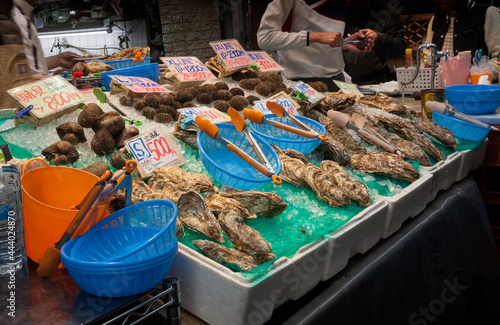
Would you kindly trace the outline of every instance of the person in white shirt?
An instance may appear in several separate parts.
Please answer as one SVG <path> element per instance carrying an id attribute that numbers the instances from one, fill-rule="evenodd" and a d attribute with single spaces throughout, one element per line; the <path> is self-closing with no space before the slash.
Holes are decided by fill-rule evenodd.
<path id="1" fill-rule="evenodd" d="M 263 51 L 277 51 L 276 61 L 284 68 L 284 77 L 291 80 L 301 80 L 305 82 L 319 80 L 324 82 L 328 87 L 329 91 L 336 91 L 339 89 L 332 80 L 344 81 L 344 65 L 342 49 L 359 52 L 365 52 L 370 51 L 373 45 L 373 39 L 367 38 L 367 44 L 364 49 L 360 49 L 354 44 L 344 44 L 344 40 L 353 40 L 366 37 L 362 32 L 357 32 L 344 39 L 346 8 L 346 1 L 274 0 L 268 6 L 262 18 L 257 34 L 258 45 Z"/>
<path id="2" fill-rule="evenodd" d="M 45 58 L 42 47 L 39 40 L 37 31 L 32 19 L 34 7 L 33 7 L 37 0 L 14 0 L 14 6 L 12 10 L 12 15 L 13 19 L 21 30 L 22 37 L 22 41 L 29 64 L 31 69 L 32 75 L 47 75 L 49 70 L 57 67 L 70 68 L 76 63 L 73 59 L 79 57 L 77 54 L 69 51 Z"/>

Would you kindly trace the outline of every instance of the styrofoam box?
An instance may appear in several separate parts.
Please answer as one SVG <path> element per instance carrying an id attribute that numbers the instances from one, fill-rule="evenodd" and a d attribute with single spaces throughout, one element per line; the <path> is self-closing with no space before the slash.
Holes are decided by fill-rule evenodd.
<path id="1" fill-rule="evenodd" d="M 461 156 L 461 162 L 460 166 L 456 175 L 456 181 L 460 181 L 467 176 L 469 172 L 478 168 L 482 165 L 484 160 L 487 148 L 488 143 L 488 139 L 486 138 L 482 145 L 478 148 L 471 150 L 460 152 Z"/>
<path id="2" fill-rule="evenodd" d="M 391 197 L 386 197 L 385 199 L 389 205 L 386 217 L 385 228 L 381 238 L 387 238 L 397 231 L 405 220 L 414 217 L 424 210 L 427 204 L 432 200 L 431 195 L 432 181 L 433 175 L 423 170 L 420 170 L 420 178 L 405 188 L 399 193 Z"/>
<path id="3" fill-rule="evenodd" d="M 183 308 L 203 320 L 211 324 L 224 325 L 262 324 L 271 318 L 274 309 L 290 299 L 296 300 L 313 288 L 322 280 L 327 280 L 345 267 L 350 257 L 357 253 L 364 253 L 380 240 L 384 227 L 384 219 L 389 205 L 383 200 L 379 200 L 356 216 L 339 229 L 319 240 L 303 247 L 291 258 L 283 257 L 274 262 L 272 269 L 262 276 L 253 280 L 244 278 L 240 273 L 234 272 L 203 255 L 180 243 L 179 250 L 169 274 L 179 276 L 181 280 L 182 304 Z"/>
<path id="4" fill-rule="evenodd" d="M 462 157 L 460 152 L 455 152 L 450 155 L 443 161 L 441 161 L 430 167 L 421 166 L 420 169 L 429 173 L 433 176 L 430 194 L 430 200 L 434 199 L 439 191 L 448 189 L 456 180 L 457 172 L 461 166 Z"/>

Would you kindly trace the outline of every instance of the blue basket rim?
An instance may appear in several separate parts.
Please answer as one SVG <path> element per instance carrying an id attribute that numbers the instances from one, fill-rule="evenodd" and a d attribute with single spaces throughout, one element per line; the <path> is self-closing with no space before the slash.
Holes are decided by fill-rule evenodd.
<path id="1" fill-rule="evenodd" d="M 456 117 L 450 116 L 436 112 L 432 112 L 433 116 L 435 114 L 440 117 L 444 119 L 448 119 L 463 125 L 469 127 L 486 130 L 491 130 L 491 127 L 488 128 L 478 125 L 465 121 Z"/>
<path id="2" fill-rule="evenodd" d="M 104 61 L 103 59 L 103 62 L 107 64 L 108 62 L 112 62 L 112 63 L 128 61 L 134 60 L 134 58 L 131 58 L 127 59 L 116 60 Z M 149 60 L 149 61 L 153 58 L 151 57 L 146 57 L 142 58 L 145 60 Z M 143 62 L 145 61 L 141 61 L 139 62 Z"/>
<path id="3" fill-rule="evenodd" d="M 110 221 L 133 210 L 139 210 L 140 208 L 157 205 L 169 206 L 173 211 L 171 220 L 166 225 L 166 226 L 149 239 L 143 242 L 134 249 L 122 255 L 115 256 L 105 261 L 110 262 L 115 262 L 135 254 L 140 250 L 148 246 L 154 241 L 164 234 L 176 221 L 178 210 L 176 204 L 169 200 L 161 199 L 156 199 L 137 203 L 119 210 L 105 218 L 93 226 L 82 235 L 78 237 L 78 240 L 72 250 L 76 247 L 76 249 L 80 248 L 83 243 L 96 232 L 100 231 L 101 227 Z"/>
<path id="4" fill-rule="evenodd" d="M 208 160 L 214 167 L 228 175 L 237 179 L 248 182 L 257 183 L 261 183 L 263 184 L 273 180 L 271 177 L 264 179 L 250 179 L 231 173 L 226 170 L 222 168 L 211 159 L 209 155 L 205 152 L 199 140 L 203 132 L 199 132 L 197 138 L 197 143 L 199 152 L 200 151 L 204 158 Z M 273 156 L 274 155 L 277 162 L 277 165 L 274 171 L 276 175 L 279 175 L 281 171 L 281 161 L 278 155 L 274 149 L 265 141 L 259 137 L 258 142 L 269 150 Z M 230 124 L 222 123 L 216 123 L 218 128 L 230 128 L 236 130 L 235 126 Z"/>
<path id="5" fill-rule="evenodd" d="M 171 245 L 169 245 L 165 251 L 141 260 L 124 261 L 102 262 L 84 261 L 71 257 L 71 252 L 75 244 L 80 237 L 77 237 L 67 242 L 61 249 L 61 259 L 63 264 L 66 268 L 79 269 L 87 269 L 102 270 L 107 268 L 111 269 L 122 268 L 128 268 L 133 269 L 136 267 L 144 267 L 161 263 L 158 261 L 166 261 L 172 254 L 177 252 L 178 243 L 177 238 L 174 238 Z"/>
<path id="6" fill-rule="evenodd" d="M 263 133 L 255 129 L 256 123 L 250 121 L 250 127 L 252 132 L 257 135 L 263 138 L 272 139 L 279 141 L 291 143 L 309 143 L 318 141 L 322 141 L 319 138 L 311 139 L 308 138 L 303 140 L 299 140 L 280 137 L 272 136 Z M 327 134 L 326 128 L 320 123 L 312 119 L 299 115 L 295 114 L 293 116 L 304 122 L 308 122 L 317 126 L 320 127 L 321 131 L 319 134 L 323 135 Z M 264 117 L 272 119 L 280 118 L 274 114 L 265 114 Z"/>

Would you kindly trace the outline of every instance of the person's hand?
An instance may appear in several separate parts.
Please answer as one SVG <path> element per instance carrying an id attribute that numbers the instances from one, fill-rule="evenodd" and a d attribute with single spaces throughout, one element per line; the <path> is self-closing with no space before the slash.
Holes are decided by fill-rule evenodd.
<path id="1" fill-rule="evenodd" d="M 370 29 L 361 29 L 360 32 L 362 32 L 367 38 L 371 38 L 375 42 L 378 36 L 377 32 L 374 31 Z"/>
<path id="2" fill-rule="evenodd" d="M 366 37 L 367 44 L 364 49 L 359 49 L 356 44 L 347 44 L 343 45 L 343 49 L 359 53 L 363 53 L 371 51 L 374 45 L 374 41 L 371 37 Z M 346 38 L 344 41 L 350 41 L 362 39 L 365 39 L 365 34 L 361 31 L 359 31 L 355 33 Z"/>
<path id="3" fill-rule="evenodd" d="M 342 45 L 344 41 L 342 34 L 339 32 L 310 32 L 309 37 L 309 43 L 316 43 L 327 44 L 331 47 L 333 48 L 342 46 Z"/>
<path id="4" fill-rule="evenodd" d="M 58 61 L 58 66 L 65 68 L 71 68 L 71 67 L 78 62 L 73 59 L 81 57 L 75 53 L 68 51 L 67 52 L 63 52 L 57 55 Z"/>

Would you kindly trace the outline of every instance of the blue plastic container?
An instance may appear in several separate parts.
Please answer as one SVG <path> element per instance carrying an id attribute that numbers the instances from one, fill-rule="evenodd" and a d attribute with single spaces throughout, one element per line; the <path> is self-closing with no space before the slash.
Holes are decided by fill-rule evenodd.
<path id="1" fill-rule="evenodd" d="M 114 213 L 102 220 L 87 231 L 84 235 L 80 236 L 73 247 L 71 257 L 80 261 L 95 262 L 123 262 L 128 261 L 137 262 L 162 253 L 171 246 L 177 244 L 176 233 L 176 219 L 178 212 L 176 205 L 172 202 L 167 200 L 150 200 L 129 206 Z"/>
<path id="2" fill-rule="evenodd" d="M 133 62 L 134 59 L 128 59 L 109 61 L 105 61 L 103 62 L 113 67 L 114 70 L 128 68 L 145 64 L 150 64 L 151 62 L 151 57 L 145 57 L 143 61 L 139 61 Z"/>
<path id="3" fill-rule="evenodd" d="M 445 98 L 456 110 L 462 113 L 471 115 L 490 114 L 496 111 L 500 106 L 500 85 L 484 85 L 468 84 L 466 85 L 460 85 L 450 86 L 445 88 Z"/>
<path id="4" fill-rule="evenodd" d="M 110 86 L 111 79 L 110 75 L 117 75 L 128 76 L 143 77 L 148 78 L 154 82 L 158 82 L 160 72 L 158 63 L 153 63 L 147 64 L 140 65 L 133 67 L 121 69 L 102 72 L 100 74 L 102 78 L 102 84 L 109 92 Z"/>
<path id="5" fill-rule="evenodd" d="M 246 190 L 253 189 L 272 181 L 271 177 L 267 177 L 258 171 L 223 145 L 218 141 L 210 138 L 204 132 L 199 132 L 197 138 L 197 143 L 202 163 L 210 174 L 221 183 L 239 189 Z M 225 124 L 216 124 L 219 130 L 219 134 L 224 138 L 228 140 L 248 154 L 256 160 L 260 161 L 252 147 L 246 138 L 245 134 L 237 131 L 233 125 Z M 260 145 L 264 154 L 269 161 L 274 170 L 275 174 L 279 175 L 281 168 L 281 162 L 277 154 L 271 146 L 260 138 L 255 137 L 256 142 Z"/>
<path id="6" fill-rule="evenodd" d="M 261 124 L 261 125 L 251 122 L 250 127 L 253 133 L 264 139 L 268 143 L 277 145 L 281 150 L 292 149 L 300 152 L 306 154 L 315 149 L 321 141 L 319 138 L 312 139 L 266 124 Z M 309 118 L 297 115 L 293 115 L 298 119 L 305 124 L 317 132 L 322 135 L 326 135 L 326 130 L 324 126 L 318 122 Z M 273 114 L 266 114 L 265 117 L 270 120 L 299 128 L 291 121 L 285 117 L 281 118 Z"/>
<path id="7" fill-rule="evenodd" d="M 166 251 L 159 255 L 152 257 L 147 261 L 104 263 L 97 263 L 83 262 L 70 258 L 71 252 L 78 239 L 77 237 L 65 244 L 61 250 L 61 257 L 63 265 L 68 271 L 73 280 L 80 288 L 88 293 L 98 296 L 107 297 L 122 297 L 136 295 L 147 291 L 153 288 L 161 282 L 167 275 L 172 265 L 173 261 L 178 249 L 177 243 L 169 247 Z"/>
<path id="8" fill-rule="evenodd" d="M 485 127 L 470 123 L 461 119 L 455 117 L 449 116 L 435 112 L 432 112 L 433 121 L 439 125 L 444 127 L 450 130 L 456 138 L 457 137 L 472 141 L 479 141 L 484 139 L 491 129 Z"/>

